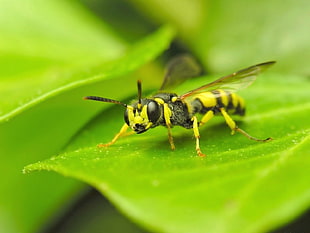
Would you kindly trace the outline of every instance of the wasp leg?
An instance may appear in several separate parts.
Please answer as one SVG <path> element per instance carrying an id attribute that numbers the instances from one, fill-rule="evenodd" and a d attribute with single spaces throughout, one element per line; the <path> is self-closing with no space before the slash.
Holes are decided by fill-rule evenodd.
<path id="1" fill-rule="evenodd" d="M 109 142 L 105 144 L 103 144 L 101 143 L 96 146 L 99 147 L 107 147 L 115 143 L 118 139 L 119 138 L 122 136 L 128 135 L 127 133 L 126 135 L 127 128 L 128 130 L 128 125 L 126 124 L 124 124 L 118 134 L 116 134 L 114 138 Z"/>
<path id="2" fill-rule="evenodd" d="M 202 118 L 200 122 L 199 121 L 199 126 L 201 126 L 207 122 L 211 119 L 213 118 L 214 114 L 215 113 L 211 110 L 209 110 Z"/>
<path id="3" fill-rule="evenodd" d="M 168 139 L 172 150 L 175 150 L 175 147 L 171 131 L 171 123 L 170 118 L 172 114 L 170 109 L 167 103 L 164 103 L 164 117 L 168 131 Z"/>
<path id="4" fill-rule="evenodd" d="M 224 108 L 220 108 L 220 110 L 222 114 L 225 119 L 226 122 L 231 129 L 232 130 L 231 134 L 233 135 L 235 132 L 236 131 L 242 134 L 248 138 L 252 140 L 258 141 L 260 142 L 264 142 L 272 140 L 272 138 L 260 139 L 258 139 L 250 135 L 243 130 L 239 128 L 233 120 L 228 114 L 225 110 Z"/>
<path id="5" fill-rule="evenodd" d="M 175 150 L 175 147 L 172 135 L 170 125 L 167 125 L 168 133 L 168 139 L 172 150 Z"/>
<path id="6" fill-rule="evenodd" d="M 196 139 L 196 151 L 199 157 L 200 156 L 202 157 L 206 155 L 204 154 L 203 154 L 200 148 L 199 141 L 200 136 L 198 126 L 198 121 L 196 116 L 193 116 L 191 120 L 193 121 L 193 127 L 194 135 Z"/>

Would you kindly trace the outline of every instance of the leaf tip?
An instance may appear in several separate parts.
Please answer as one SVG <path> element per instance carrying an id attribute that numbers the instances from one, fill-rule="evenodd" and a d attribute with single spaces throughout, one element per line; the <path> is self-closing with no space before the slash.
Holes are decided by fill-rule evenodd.
<path id="1" fill-rule="evenodd" d="M 23 175 L 24 173 L 25 175 L 30 173 L 31 171 L 32 173 L 32 169 L 28 167 L 30 166 L 29 165 L 25 167 L 24 167 L 22 171 Z"/>
<path id="2" fill-rule="evenodd" d="M 28 174 L 34 171 L 44 170 L 43 169 L 41 162 L 39 160 L 39 162 L 32 164 L 30 164 L 24 167 L 22 171 L 23 174 Z"/>

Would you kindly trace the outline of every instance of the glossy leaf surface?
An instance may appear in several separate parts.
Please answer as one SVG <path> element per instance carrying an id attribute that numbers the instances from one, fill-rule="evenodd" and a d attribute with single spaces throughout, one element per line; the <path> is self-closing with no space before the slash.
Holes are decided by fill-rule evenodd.
<path id="1" fill-rule="evenodd" d="M 167 26 L 131 45 L 124 42 L 113 33 L 111 29 L 88 12 L 83 7 L 76 3 L 70 4 L 66 1 L 45 1 L 41 3 L 32 0 L 22 1 L 6 1 L 2 0 L 0 11 L 0 29 L 1 33 L 0 44 L 0 89 L 2 97 L 0 101 L 0 160 L 2 175 L 0 179 L 1 186 L 0 203 L 0 232 L 33 232 L 43 228 L 75 201 L 83 186 L 81 183 L 50 174 L 39 176 L 24 176 L 21 171 L 26 164 L 49 157 L 63 149 L 70 139 L 82 126 L 105 106 L 86 103 L 81 98 L 90 93 L 113 95 L 120 99 L 128 96 L 135 88 L 134 84 L 130 87 L 121 87 L 117 93 L 109 87 L 121 82 L 137 79 L 129 74 L 153 60 L 168 47 L 173 37 L 173 30 Z"/>
<path id="2" fill-rule="evenodd" d="M 310 106 L 307 100 L 309 84 L 307 80 L 288 76 L 284 78 L 275 74 L 261 75 L 255 84 L 243 92 L 248 104 L 248 116 L 238 125 L 253 135 L 263 138 L 272 136 L 274 141 L 267 143 L 259 143 L 251 141 L 238 134 L 230 137 L 228 129 L 221 118 L 215 119 L 205 128 L 201 130 L 201 148 L 208 156 L 204 158 L 196 157 L 192 132 L 176 127 L 174 131 L 176 147 L 176 151 L 170 151 L 165 128 L 156 128 L 142 135 L 135 135 L 121 139 L 114 145 L 105 149 L 98 149 L 95 145 L 100 142 L 106 142 L 116 133 L 121 124 L 122 112 L 119 106 L 103 112 L 102 115 L 89 124 L 73 141 L 66 152 L 50 159 L 27 166 L 25 171 L 42 170 L 51 170 L 87 182 L 98 189 L 126 214 L 149 229 L 170 232 L 200 232 L 206 229 L 210 232 L 262 232 L 270 230 L 297 216 L 308 207 L 310 196 L 307 172 L 310 162 L 308 155 L 309 149 L 309 131 L 308 114 Z M 199 79 L 183 87 L 199 84 Z"/>

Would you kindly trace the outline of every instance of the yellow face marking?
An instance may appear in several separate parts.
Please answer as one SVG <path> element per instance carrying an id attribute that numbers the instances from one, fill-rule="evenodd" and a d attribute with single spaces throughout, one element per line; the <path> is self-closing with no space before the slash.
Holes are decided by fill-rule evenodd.
<path id="1" fill-rule="evenodd" d="M 136 110 L 135 114 L 134 112 L 134 108 L 131 106 L 127 106 L 128 112 L 128 117 L 129 123 L 132 129 L 135 124 L 142 124 L 146 125 L 146 129 L 151 127 L 152 123 L 152 122 L 149 121 L 147 113 L 147 105 L 145 105 L 142 107 L 142 111 L 140 112 Z"/>
<path id="2" fill-rule="evenodd" d="M 145 119 L 148 119 L 147 110 L 147 105 L 144 105 L 141 112 L 140 116 Z"/>
<path id="3" fill-rule="evenodd" d="M 133 107 L 131 106 L 127 106 L 128 115 L 128 119 L 131 126 L 132 121 L 133 122 L 134 122 L 134 118 L 135 118 L 133 111 Z"/>

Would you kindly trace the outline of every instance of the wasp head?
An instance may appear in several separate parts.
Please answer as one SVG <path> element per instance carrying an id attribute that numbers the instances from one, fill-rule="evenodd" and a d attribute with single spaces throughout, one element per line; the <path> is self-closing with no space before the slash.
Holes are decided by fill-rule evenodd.
<path id="1" fill-rule="evenodd" d="M 142 99 L 141 96 L 142 90 L 141 86 L 141 82 L 139 79 L 137 83 L 138 89 L 138 101 L 132 105 L 128 105 L 116 100 L 101 97 L 93 96 L 87 96 L 83 99 L 93 100 L 117 104 L 124 106 L 126 109 L 124 115 L 124 119 L 128 126 L 134 131 L 139 134 L 145 132 L 150 128 L 155 127 L 157 123 L 161 117 L 162 113 L 162 109 L 159 104 L 155 100 L 151 99 Z"/>
<path id="2" fill-rule="evenodd" d="M 132 130 L 136 132 L 138 134 L 142 133 L 146 131 L 157 123 L 161 116 L 161 112 L 159 104 L 155 101 L 151 99 L 143 99 L 138 102 L 133 104 L 134 105 L 128 105 L 124 114 L 124 119 L 128 126 L 130 126 Z"/>

